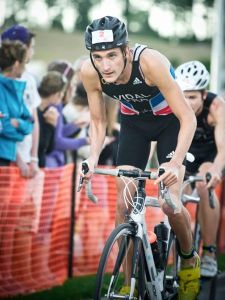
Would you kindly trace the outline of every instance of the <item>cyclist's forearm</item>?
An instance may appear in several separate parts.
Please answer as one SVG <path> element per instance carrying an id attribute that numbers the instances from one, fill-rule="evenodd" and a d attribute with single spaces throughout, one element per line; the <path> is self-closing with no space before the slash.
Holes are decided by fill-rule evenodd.
<path id="1" fill-rule="evenodd" d="M 224 171 L 222 170 L 225 169 L 225 151 L 222 151 L 218 152 L 215 158 L 213 163 L 220 171 L 220 172 Z"/>
<path id="2" fill-rule="evenodd" d="M 214 160 L 214 163 L 218 169 L 220 169 L 221 172 L 225 167 L 225 147 L 224 142 L 225 134 L 224 136 L 225 128 L 225 123 L 223 120 L 222 124 L 217 125 L 215 128 L 215 133 L 214 131 L 215 136 L 215 140 L 217 149 L 217 154 Z"/>
<path id="3" fill-rule="evenodd" d="M 186 120 L 181 120 L 180 123 L 180 129 L 178 137 L 177 146 L 174 154 L 172 160 L 173 161 L 178 165 L 181 166 L 186 155 L 190 147 L 194 134 L 196 127 L 196 120 L 194 116 L 194 115 L 191 114 Z"/>
<path id="4" fill-rule="evenodd" d="M 90 131 L 90 156 L 96 163 L 97 164 L 104 142 L 106 134 L 106 123 L 104 122 L 99 123 L 93 122 L 91 122 Z"/>

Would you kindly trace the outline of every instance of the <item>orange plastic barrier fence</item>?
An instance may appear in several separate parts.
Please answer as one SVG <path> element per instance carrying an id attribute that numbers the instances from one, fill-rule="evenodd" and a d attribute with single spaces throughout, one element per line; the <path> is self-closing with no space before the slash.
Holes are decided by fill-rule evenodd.
<path id="1" fill-rule="evenodd" d="M 0 167 L 0 298 L 29 293 L 49 288 L 53 286 L 62 284 L 68 277 L 68 259 L 70 252 L 69 243 L 70 239 L 72 187 L 73 163 L 60 168 L 52 169 L 43 169 L 34 179 L 26 179 L 21 176 L 17 167 Z M 95 274 L 103 247 L 108 236 L 114 227 L 116 198 L 115 177 L 95 175 L 93 179 L 93 191 L 99 200 L 95 205 L 87 199 L 84 188 L 80 193 L 75 193 L 76 198 L 74 235 L 73 276 Z M 219 245 L 221 251 L 225 252 L 225 237 L 224 233 L 225 227 L 225 188 L 224 184 L 219 186 L 217 191 L 220 196 L 222 207 L 222 214 Z M 160 208 L 147 208 L 148 230 L 153 230 L 154 225 L 163 220 L 164 216 Z M 157 196 L 157 187 L 148 181 L 147 186 L 147 195 Z"/>
<path id="2" fill-rule="evenodd" d="M 68 264 L 71 194 L 71 189 L 73 165 L 68 165 L 64 167 L 56 169 L 47 169 L 40 171 L 36 177 L 32 179 L 26 179 L 21 176 L 17 167 L 4 167 L 0 168 L 0 298 L 42 290 L 63 283 L 67 277 Z"/>

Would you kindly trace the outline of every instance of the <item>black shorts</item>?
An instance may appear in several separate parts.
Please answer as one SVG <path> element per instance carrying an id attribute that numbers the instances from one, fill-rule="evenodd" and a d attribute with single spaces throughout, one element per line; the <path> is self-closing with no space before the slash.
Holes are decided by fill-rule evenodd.
<path id="1" fill-rule="evenodd" d="M 157 141 L 157 153 L 159 164 L 170 161 L 172 155 L 176 148 L 180 125 L 179 121 L 174 114 L 162 116 L 155 116 L 152 114 L 147 113 L 145 114 L 135 115 L 133 116 L 121 114 L 121 127 L 119 139 L 119 143 L 117 157 L 117 166 L 124 165 L 130 165 L 144 170 L 147 164 L 150 152 L 150 147 L 151 141 Z"/>

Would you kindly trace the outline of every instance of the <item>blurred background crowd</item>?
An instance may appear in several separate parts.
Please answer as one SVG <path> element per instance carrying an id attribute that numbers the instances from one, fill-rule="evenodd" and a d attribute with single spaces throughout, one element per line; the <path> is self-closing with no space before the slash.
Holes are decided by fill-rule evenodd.
<path id="1" fill-rule="evenodd" d="M 108 0 L 82 1 L 67 0 L 55 1 L 39 0 L 7 1 L 1 0 L 0 5 L 1 47 L 0 67 L 1 71 L 1 86 L 7 84 L 8 79 L 19 79 L 18 87 L 14 96 L 22 98 L 21 90 L 25 88 L 23 101 L 12 104 L 12 117 L 1 114 L 0 118 L 1 130 L 7 129 L 12 137 L 11 143 L 1 137 L 0 165 L 8 165 L 16 163 L 25 177 L 33 176 L 38 167 L 53 167 L 62 166 L 73 159 L 71 152 L 75 150 L 80 158 L 84 159 L 88 154 L 89 139 L 88 135 L 89 121 L 89 114 L 86 94 L 79 76 L 79 71 L 84 59 L 89 57 L 84 47 L 83 36 L 84 29 L 93 17 L 99 17 L 108 13 L 113 10 L 115 15 L 124 19 L 127 25 L 131 43 L 137 35 L 140 43 L 147 44 L 167 55 L 175 67 L 184 61 L 191 60 L 201 60 L 211 72 L 211 90 L 220 93 L 224 92 L 224 7 L 224 2 L 220 0 L 147 1 L 141 0 L 138 5 L 133 1 Z M 100 160 L 101 164 L 115 164 L 116 142 L 119 129 L 118 105 L 106 97 L 108 116 L 108 129 L 105 147 Z M 27 106 L 21 111 L 21 105 Z M 25 80 L 26 87 L 21 86 Z"/>

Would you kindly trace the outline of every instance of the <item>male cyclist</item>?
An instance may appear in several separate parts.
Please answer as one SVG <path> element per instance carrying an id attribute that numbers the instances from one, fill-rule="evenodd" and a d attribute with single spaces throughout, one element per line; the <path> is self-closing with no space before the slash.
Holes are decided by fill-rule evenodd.
<path id="1" fill-rule="evenodd" d="M 216 275 L 217 271 L 217 263 L 215 254 L 216 250 L 216 242 L 220 213 L 219 202 L 214 192 L 215 208 L 210 208 L 207 189 L 210 188 L 214 189 L 221 179 L 222 171 L 225 167 L 225 105 L 225 101 L 217 95 L 206 90 L 209 82 L 209 73 L 203 64 L 198 61 L 190 61 L 179 66 L 176 71 L 177 80 L 184 92 L 185 97 L 189 102 L 197 118 L 197 128 L 189 152 L 195 155 L 195 163 L 186 163 L 186 169 L 187 175 L 194 174 L 205 176 L 206 172 L 210 172 L 212 177 L 209 183 L 200 183 L 196 184 L 196 188 L 201 200 L 199 207 L 199 219 L 201 228 L 201 232 L 203 240 L 203 257 L 201 261 L 201 275 L 207 277 L 212 277 Z"/>
<path id="2" fill-rule="evenodd" d="M 183 268 L 180 273 L 180 283 L 179 296 L 182 300 L 186 299 L 190 300 L 195 299 L 199 289 L 200 265 L 199 257 L 194 250 L 190 225 L 190 219 L 187 210 L 182 206 L 179 198 L 180 188 L 184 174 L 183 162 L 193 137 L 196 126 L 196 118 L 191 108 L 186 101 L 180 88 L 174 79 L 174 71 L 166 57 L 157 51 L 138 44 L 132 49 L 128 46 L 128 36 L 125 24 L 115 17 L 108 16 L 95 20 L 86 28 L 85 37 L 86 48 L 90 51 L 90 60 L 85 61 L 80 72 L 88 97 L 91 116 L 91 153 L 86 162 L 89 167 L 89 172 L 85 175 L 80 171 L 85 180 L 89 180 L 98 161 L 105 137 L 106 131 L 106 118 L 105 105 L 102 94 L 106 94 L 121 103 L 121 124 L 117 160 L 117 167 L 125 169 L 137 168 L 145 169 L 149 155 L 151 141 L 158 141 L 157 152 L 160 164 L 165 169 L 165 173 L 156 180 L 156 184 L 162 181 L 168 187 L 173 200 L 178 208 L 174 211 L 164 203 L 161 207 L 168 216 L 171 225 L 177 236 L 180 245 Z M 123 222 L 126 210 L 123 200 L 123 192 L 124 184 L 119 178 L 117 182 L 118 194 L 116 224 Z M 129 287 L 125 286 L 121 293 L 128 294 L 127 290 Z M 129 285 L 129 280 L 125 284 Z"/>

